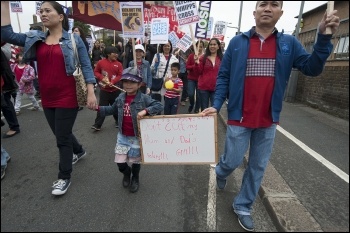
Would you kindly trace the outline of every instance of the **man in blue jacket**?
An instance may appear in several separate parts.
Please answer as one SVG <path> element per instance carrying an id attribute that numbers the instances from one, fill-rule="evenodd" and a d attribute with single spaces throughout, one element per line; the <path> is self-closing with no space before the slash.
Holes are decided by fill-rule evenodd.
<path id="1" fill-rule="evenodd" d="M 218 74 L 214 102 L 213 106 L 202 111 L 203 115 L 218 113 L 227 96 L 230 96 L 227 107 L 228 117 L 225 151 L 215 169 L 218 189 L 224 189 L 226 185 L 226 179 L 242 162 L 249 146 L 249 161 L 244 174 L 240 191 L 233 201 L 232 207 L 238 218 L 240 224 L 246 231 L 253 231 L 254 227 L 251 210 L 261 184 L 272 151 L 276 128 L 282 108 L 282 104 L 284 93 L 292 68 L 296 68 L 308 76 L 318 76 L 322 71 L 325 63 L 331 52 L 333 47 L 330 41 L 333 35 L 326 35 L 326 27 L 329 27 L 334 35 L 339 25 L 339 17 L 335 16 L 336 11 L 325 14 L 319 25 L 317 39 L 312 54 L 307 53 L 295 37 L 278 32 L 275 26 L 283 13 L 282 6 L 284 1 L 257 1 L 256 7 L 253 13 L 257 25 L 249 31 L 236 36 L 231 40 L 225 54 Z"/>

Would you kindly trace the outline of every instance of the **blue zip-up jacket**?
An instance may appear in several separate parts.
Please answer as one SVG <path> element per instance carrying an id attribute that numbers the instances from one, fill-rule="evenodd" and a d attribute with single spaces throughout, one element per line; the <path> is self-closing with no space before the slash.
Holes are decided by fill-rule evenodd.
<path id="1" fill-rule="evenodd" d="M 158 114 L 163 111 L 163 107 L 162 103 L 158 101 L 153 99 L 148 95 L 144 94 L 140 91 L 138 91 L 134 99 L 130 104 L 130 108 L 135 136 L 140 136 L 139 134 L 137 120 L 137 113 L 145 109 L 149 115 L 153 116 Z M 122 130 L 124 107 L 126 96 L 125 92 L 119 95 L 116 99 L 112 106 L 101 106 L 99 111 L 101 116 L 106 116 L 111 115 L 118 114 L 118 122 L 119 132 L 123 134 Z"/>
<path id="2" fill-rule="evenodd" d="M 19 46 L 24 47 L 23 59 L 25 62 L 38 60 L 36 58 L 36 42 L 40 41 L 45 42 L 47 35 L 48 37 L 49 30 L 45 33 L 41 31 L 35 30 L 31 30 L 26 33 L 14 33 L 11 25 L 7 25 L 5 26 L 1 26 L 1 40 Z M 81 67 L 86 83 L 96 83 L 92 68 L 90 59 L 83 41 L 82 40 L 79 35 L 74 34 L 75 39 Z M 67 76 L 72 76 L 76 68 L 75 63 L 74 57 L 74 53 L 69 33 L 63 29 L 62 37 L 59 43 L 63 53 L 66 71 Z"/>
<path id="3" fill-rule="evenodd" d="M 279 122 L 280 113 L 282 109 L 282 105 L 285 89 L 288 83 L 292 68 L 296 68 L 305 75 L 310 76 L 317 76 L 322 72 L 326 61 L 331 53 L 333 46 L 330 41 L 331 35 L 318 34 L 317 41 L 315 45 L 312 54 L 307 53 L 298 40 L 293 36 L 277 32 L 276 42 L 277 49 L 275 71 L 275 81 L 271 103 L 271 110 L 273 122 Z M 242 120 L 243 112 L 243 105 L 244 85 L 250 41 L 255 32 L 254 27 L 249 31 L 236 36 L 231 40 L 222 60 L 217 79 L 213 106 L 219 112 L 229 92 L 229 98 L 227 107 L 228 115 L 228 120 Z"/>
<path id="4" fill-rule="evenodd" d="M 151 88 L 152 84 L 152 77 L 151 73 L 150 64 L 147 60 L 143 59 L 142 60 L 142 73 L 141 78 L 142 76 L 142 81 L 145 83 L 147 88 Z M 130 61 L 129 63 L 129 67 L 133 67 L 134 65 L 134 61 Z"/>

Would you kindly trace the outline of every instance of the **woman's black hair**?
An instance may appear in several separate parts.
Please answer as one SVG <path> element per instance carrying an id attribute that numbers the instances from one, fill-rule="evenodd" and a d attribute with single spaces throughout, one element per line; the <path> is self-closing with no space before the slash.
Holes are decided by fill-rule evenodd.
<path id="1" fill-rule="evenodd" d="M 171 42 L 169 39 L 168 42 L 170 45 L 170 52 L 168 53 L 172 54 L 173 47 Z M 161 44 L 160 46 L 159 53 L 163 53 L 163 48 L 165 44 Z"/>
<path id="2" fill-rule="evenodd" d="M 72 31 L 73 33 L 76 28 L 79 30 L 81 39 L 84 41 L 86 41 L 86 37 L 84 32 L 81 27 L 77 26 L 74 26 L 72 29 Z"/>
<path id="3" fill-rule="evenodd" d="M 68 18 L 66 14 L 65 14 L 61 4 L 57 3 L 59 2 L 53 1 L 43 1 L 42 4 L 47 3 L 48 3 L 56 10 L 58 14 L 62 14 L 63 16 L 62 26 L 64 30 L 68 31 L 69 29 Z"/>
<path id="4" fill-rule="evenodd" d="M 211 55 L 210 49 L 209 48 L 210 44 L 212 41 L 216 41 L 216 42 L 218 45 L 219 49 L 217 51 L 217 55 L 221 61 L 223 57 L 223 54 L 220 46 L 220 42 L 217 38 L 213 38 L 211 39 L 210 40 L 207 46 L 204 57 L 203 62 L 205 62 L 207 57 Z"/>

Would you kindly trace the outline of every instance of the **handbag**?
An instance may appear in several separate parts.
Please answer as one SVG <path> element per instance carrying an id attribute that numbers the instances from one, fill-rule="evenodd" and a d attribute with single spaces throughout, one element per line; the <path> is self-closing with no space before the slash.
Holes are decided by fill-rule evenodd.
<path id="1" fill-rule="evenodd" d="M 167 67 L 168 69 L 169 62 L 171 58 L 171 54 L 170 54 L 166 64 L 165 70 L 162 78 L 158 78 L 157 76 L 157 72 L 155 72 L 154 76 L 152 78 L 152 82 L 151 91 L 160 91 L 162 89 L 164 81 L 164 78 L 167 72 Z M 158 67 L 160 61 L 160 57 L 159 53 L 157 53 L 158 63 L 155 64 L 155 70 L 159 68 Z"/>
<path id="2" fill-rule="evenodd" d="M 73 74 L 74 77 L 76 82 L 76 89 L 77 101 L 79 106 L 83 107 L 87 105 L 87 87 L 85 81 L 85 79 L 82 72 L 81 65 L 80 63 L 78 54 L 76 44 L 73 33 L 71 33 L 71 39 L 74 52 L 75 64 L 76 69 Z"/>

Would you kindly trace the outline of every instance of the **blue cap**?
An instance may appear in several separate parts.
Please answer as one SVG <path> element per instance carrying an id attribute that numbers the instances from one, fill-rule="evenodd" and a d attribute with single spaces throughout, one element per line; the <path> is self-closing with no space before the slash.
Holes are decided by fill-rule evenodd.
<path id="1" fill-rule="evenodd" d="M 139 83 L 142 82 L 142 78 L 137 74 L 137 69 L 133 68 L 135 67 L 130 67 L 128 68 L 123 70 L 121 80 L 127 80 Z"/>

